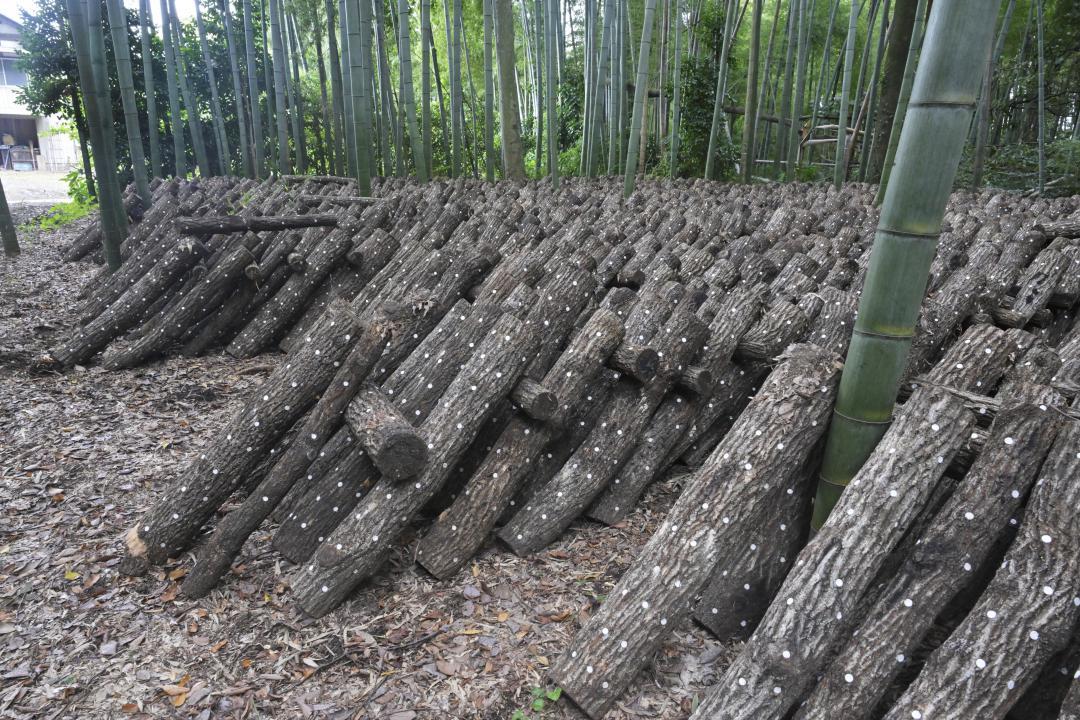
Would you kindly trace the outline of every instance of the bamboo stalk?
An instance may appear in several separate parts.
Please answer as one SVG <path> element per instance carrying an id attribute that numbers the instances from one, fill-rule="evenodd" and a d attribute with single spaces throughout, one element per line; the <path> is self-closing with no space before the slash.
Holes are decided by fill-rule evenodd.
<path id="1" fill-rule="evenodd" d="M 3 246 L 5 255 L 10 258 L 17 256 L 21 251 L 9 206 L 7 202 L 2 182 L 0 180 L 0 242 Z"/>
<path id="2" fill-rule="evenodd" d="M 138 110 L 136 103 L 128 39 L 128 31 L 127 16 L 121 0 L 107 0 L 106 4 L 113 47 L 113 51 L 121 97 L 130 158 L 135 185 L 144 208 L 149 208 L 152 201 L 149 185 Z"/>
<path id="3" fill-rule="evenodd" d="M 245 111 L 245 95 L 241 76 L 231 15 L 228 0 L 221 0 L 221 10 L 224 20 L 226 36 L 226 44 L 228 52 L 230 65 L 230 73 L 232 81 L 240 147 L 240 155 L 243 174 L 250 178 L 255 178 L 254 167 L 251 156 L 251 141 L 248 128 L 247 115 Z"/>
<path id="4" fill-rule="evenodd" d="M 962 3 L 935 3 L 928 27 L 924 60 L 920 65 L 899 146 L 894 173 L 885 198 L 829 434 L 814 509 L 813 528 L 820 528 L 843 490 L 873 450 L 890 423 L 900 378 L 905 367 L 931 263 L 935 254 L 944 213 L 967 134 L 981 77 L 978 72 L 957 72 L 962 68 L 973 68 L 982 63 L 992 38 L 999 0 L 970 0 Z"/>
<path id="5" fill-rule="evenodd" d="M 635 88 L 633 112 L 625 166 L 624 187 L 624 197 L 629 197 L 633 192 L 635 184 L 638 155 L 640 148 L 641 134 L 647 91 L 650 52 L 656 0 L 644 0 L 644 14 Z"/>
<path id="6" fill-rule="evenodd" d="M 834 186 L 839 189 L 846 178 L 846 151 L 849 103 L 852 74 L 852 67 L 854 63 L 858 14 L 853 3 L 849 13 L 849 25 L 845 48 L 845 56 L 841 94 L 834 171 Z"/>
<path id="7" fill-rule="evenodd" d="M 878 189 L 874 201 L 874 205 L 880 205 L 885 197 L 894 163 L 914 81 L 917 63 L 920 53 L 923 40 L 923 26 L 926 18 L 927 0 L 918 0 L 915 22 L 913 29 L 896 111 L 892 121 L 889 140 Z"/>
<path id="8" fill-rule="evenodd" d="M 186 151 L 184 137 L 184 126 L 180 109 L 179 92 L 176 79 L 176 60 L 174 51 L 170 26 L 170 17 L 167 0 L 160 0 L 163 51 L 169 103 L 169 119 L 172 129 L 174 156 L 174 176 L 184 178 L 187 174 Z"/>
<path id="9" fill-rule="evenodd" d="M 201 8 L 202 0 L 195 0 L 197 34 L 211 95 L 211 101 L 212 121 L 215 135 L 219 173 L 223 175 L 229 175 L 229 161 L 230 153 L 218 91 L 215 70 L 206 36 L 205 26 L 203 20 Z"/>
<path id="10" fill-rule="evenodd" d="M 413 91 L 411 52 L 411 37 L 409 27 L 409 9 L 408 0 L 398 0 L 398 44 L 402 91 L 401 102 L 411 143 L 416 175 L 420 182 L 425 182 L 429 179 L 425 156 L 423 139 L 418 129 L 416 119 L 416 108 Z"/>
<path id="11" fill-rule="evenodd" d="M 560 47 L 556 34 L 561 26 L 559 22 L 558 0 L 546 0 L 548 15 L 546 26 L 547 36 L 545 45 L 546 55 L 546 70 L 547 76 L 546 97 L 548 121 L 548 146 L 549 172 L 553 189 L 557 189 L 559 185 L 559 146 L 558 133 L 559 125 L 556 113 L 556 99 L 559 80 L 558 70 L 560 66 L 558 60 Z"/>
<path id="12" fill-rule="evenodd" d="M 152 19 L 150 11 L 149 0 L 139 0 L 139 18 L 144 90 L 148 122 L 148 133 L 147 137 L 149 146 L 152 177 L 163 178 L 159 126 L 153 70 L 153 58 L 150 39 Z"/>
<path id="13" fill-rule="evenodd" d="M 747 65 L 747 88 L 744 106 L 745 110 L 743 127 L 742 182 L 749 184 L 752 178 L 755 155 L 754 151 L 758 103 L 757 95 L 758 87 L 758 57 L 760 49 L 760 28 L 764 4 L 762 0 L 754 0 Z"/>

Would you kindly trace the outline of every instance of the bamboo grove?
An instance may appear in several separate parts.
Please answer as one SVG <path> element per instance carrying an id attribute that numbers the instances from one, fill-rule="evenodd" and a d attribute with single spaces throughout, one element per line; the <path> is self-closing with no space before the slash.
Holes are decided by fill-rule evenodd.
<path id="1" fill-rule="evenodd" d="M 136 9 L 117 0 L 44 0 L 38 17 L 24 13 L 28 100 L 69 116 L 79 133 L 89 191 L 100 199 L 106 247 L 118 246 L 128 222 L 120 200 L 120 184 L 133 181 L 145 205 L 151 177 L 320 173 L 353 177 L 366 193 L 374 176 L 520 178 L 568 175 L 623 175 L 627 195 L 642 174 L 753 180 L 881 180 L 880 202 L 892 168 L 926 22 L 927 0 L 393 0 L 179 0 L 189 18 L 178 16 L 178 0 L 138 0 Z M 1080 104 L 1080 8 L 1065 0 L 1003 1 L 958 182 L 975 187 L 990 183 L 1040 191 L 1075 192 Z M 63 51 L 75 59 L 73 68 L 54 60 Z"/>

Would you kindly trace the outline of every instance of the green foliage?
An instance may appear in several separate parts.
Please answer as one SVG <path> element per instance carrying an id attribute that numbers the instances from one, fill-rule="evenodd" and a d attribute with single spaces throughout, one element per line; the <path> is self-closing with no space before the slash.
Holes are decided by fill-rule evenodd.
<path id="1" fill-rule="evenodd" d="M 1034 189 L 1037 185 L 1038 163 L 1038 146 L 1030 143 L 1014 143 L 988 149 L 983 178 L 985 185 L 1009 190 L 1026 191 Z M 1061 139 L 1046 145 L 1046 175 L 1048 179 L 1045 195 L 1050 196 L 1065 196 L 1080 194 L 1080 140 Z M 971 181 L 973 148 L 968 145 L 962 158 L 956 181 L 956 187 L 968 187 Z"/>
<path id="2" fill-rule="evenodd" d="M 681 177 L 703 177 L 706 161 L 712 117 L 713 99 L 715 95 L 716 70 L 711 60 L 686 57 L 682 69 L 682 110 L 680 126 L 679 173 Z M 717 146 L 715 164 L 718 179 L 731 180 L 735 178 L 735 170 L 739 157 L 739 148 L 727 140 L 721 131 Z"/>
<path id="3" fill-rule="evenodd" d="M 55 204 L 31 223 L 44 230 L 51 230 L 64 226 L 89 214 L 95 206 L 87 202 L 74 201 Z"/>
<path id="4" fill-rule="evenodd" d="M 535 720 L 546 715 L 547 711 L 554 709 L 550 705 L 555 703 L 561 698 L 562 689 L 558 687 L 548 690 L 542 687 L 532 687 L 530 691 L 531 701 L 528 709 L 516 709 L 511 716 L 510 720 Z"/>
<path id="5" fill-rule="evenodd" d="M 89 206 L 91 203 L 91 198 L 89 193 L 87 180 L 81 168 L 75 168 L 65 175 L 65 180 L 68 187 L 68 194 L 73 204 Z"/>

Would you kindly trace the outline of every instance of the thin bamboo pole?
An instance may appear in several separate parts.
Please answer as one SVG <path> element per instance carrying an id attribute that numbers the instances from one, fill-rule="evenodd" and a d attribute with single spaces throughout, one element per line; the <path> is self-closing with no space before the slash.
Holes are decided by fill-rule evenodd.
<path id="1" fill-rule="evenodd" d="M 1045 116 L 1045 67 L 1044 44 L 1044 0 L 1035 0 L 1037 9 L 1037 45 L 1038 67 L 1038 178 L 1037 190 L 1039 195 L 1044 194 L 1046 181 Z"/>
<path id="2" fill-rule="evenodd" d="M 495 170 L 496 164 L 494 138 L 495 112 L 494 106 L 495 100 L 494 71 L 494 17 L 493 6 L 494 0 L 483 0 L 483 44 L 485 88 L 484 89 L 485 123 L 484 127 L 485 169 L 485 177 L 490 182 L 495 181 Z"/>
<path id="3" fill-rule="evenodd" d="M 431 102 L 431 52 L 428 40 L 431 36 L 430 0 L 420 0 L 421 16 L 421 101 L 421 132 L 423 144 L 423 159 L 425 166 L 425 172 L 428 178 L 433 177 L 433 158 Z"/>
<path id="4" fill-rule="evenodd" d="M 852 71 L 855 58 L 855 49 L 858 13 L 855 8 L 853 3 L 849 12 L 849 25 L 845 48 L 845 55 L 839 113 L 834 171 L 834 186 L 839 189 L 846 178 L 846 150 L 848 123 L 848 114 L 852 76 Z"/>
<path id="5" fill-rule="evenodd" d="M 330 70 L 333 136 L 334 142 L 331 151 L 336 159 L 337 172 L 343 174 L 348 173 L 347 146 L 345 131 L 344 106 L 345 105 L 342 66 L 339 50 L 337 29 L 340 21 L 335 17 L 335 8 L 333 0 L 325 0 L 327 39 Z"/>
<path id="6" fill-rule="evenodd" d="M 160 136 L 153 68 L 153 57 L 150 36 L 152 31 L 151 27 L 152 21 L 149 0 L 139 0 L 139 16 L 141 57 L 143 73 L 144 94 L 146 101 L 148 128 L 147 138 L 150 152 L 150 161 L 152 177 L 163 178 Z"/>
<path id="7" fill-rule="evenodd" d="M 351 89 L 353 131 L 354 143 L 353 149 L 356 154 L 352 162 L 352 167 L 356 174 L 359 192 L 363 195 L 370 194 L 371 179 L 370 174 L 370 165 L 365 150 L 370 144 L 369 127 L 369 114 L 367 110 L 365 75 L 363 71 L 363 44 L 361 38 L 362 28 L 360 14 L 360 3 L 355 0 L 345 0 L 347 31 L 347 53 L 349 60 L 349 77 Z"/>
<path id="8" fill-rule="evenodd" d="M 229 174 L 229 161 L 230 153 L 218 91 L 215 70 L 208 43 L 201 8 L 202 0 L 195 0 L 197 34 L 211 95 L 211 118 L 214 130 L 217 159 L 220 174 L 225 175 Z"/>
<path id="9" fill-rule="evenodd" d="M 398 0 L 398 46 L 402 91 L 401 106 L 406 119 L 406 125 L 410 139 L 414 162 L 415 173 L 420 182 L 427 182 L 428 178 L 423 139 L 418 129 L 416 118 L 416 108 L 413 90 L 411 55 L 411 37 L 409 21 L 409 7 L 408 0 Z"/>
<path id="10" fill-rule="evenodd" d="M 682 49 L 681 45 L 682 29 L 682 0 L 675 0 L 673 81 L 672 116 L 669 144 L 670 151 L 669 164 L 669 174 L 673 178 L 678 177 L 678 156 L 680 140 L 681 112 L 681 85 Z M 750 64 L 757 66 L 755 61 L 751 59 Z"/>
<path id="11" fill-rule="evenodd" d="M 231 12 L 228 0 L 222 0 L 220 8 L 224 19 L 226 38 L 226 42 L 230 65 L 230 73 L 232 81 L 240 147 L 240 154 L 243 174 L 250 178 L 255 178 L 254 166 L 251 156 L 251 139 L 249 134 L 244 91 L 239 65 L 235 36 L 232 24 Z"/>
<path id="12" fill-rule="evenodd" d="M 277 163 L 280 172 L 284 174 L 291 172 L 286 105 L 285 70 L 285 55 L 281 24 L 280 0 L 269 0 L 269 19 L 273 58 L 272 65 L 277 136 Z"/>
<path id="13" fill-rule="evenodd" d="M 715 175 L 715 157 L 719 150 L 719 132 L 721 123 L 726 123 L 726 118 L 723 112 L 723 102 L 725 93 L 726 65 L 735 13 L 737 6 L 737 0 L 727 0 L 726 9 L 726 17 L 722 42 L 722 48 L 719 60 L 713 109 L 706 160 L 705 179 L 713 179 Z M 635 104 L 637 98 L 635 93 Z"/>
<path id="14" fill-rule="evenodd" d="M 13 220 L 3 187 L 2 181 L 0 184 L 0 243 L 3 247 L 6 257 L 13 258 L 20 254 L 21 250 L 19 244 Z"/>
<path id="15" fill-rule="evenodd" d="M 549 172 L 553 188 L 557 189 L 559 185 L 559 144 L 558 135 L 559 125 L 556 113 L 556 98 L 559 81 L 558 68 L 559 42 L 555 36 L 560 29 L 558 5 L 558 0 L 547 0 L 546 4 L 548 11 L 546 51 L 546 68 L 547 76 L 546 97 L 548 121 L 548 144 Z"/>
<path id="16" fill-rule="evenodd" d="M 242 2 L 245 43 L 245 49 L 248 101 L 251 120 L 252 134 L 251 138 L 252 152 L 252 167 L 253 177 L 265 178 L 263 127 L 261 109 L 259 103 L 259 85 L 255 57 L 254 35 L 252 22 L 251 3 L 246 0 Z M 237 102 L 242 103 L 241 96 L 237 96 Z"/>
<path id="17" fill-rule="evenodd" d="M 640 51 L 638 61 L 631 126 L 625 166 L 624 185 L 624 197 L 628 197 L 634 192 L 638 155 L 640 149 L 640 132 L 643 120 L 647 91 L 651 42 L 654 20 L 656 0 L 644 0 L 644 12 Z"/>
<path id="18" fill-rule="evenodd" d="M 1000 0 L 966 0 L 962 2 L 935 2 L 928 26 L 924 58 L 919 67 L 891 181 L 883 205 L 853 335 L 845 363 L 824 457 L 811 525 L 820 528 L 846 485 L 861 467 L 889 425 L 937 244 L 944 213 L 969 127 L 981 77 L 977 69 L 984 61 L 992 38 Z"/>
<path id="19" fill-rule="evenodd" d="M 181 50 L 182 46 L 180 33 L 181 27 L 176 13 L 174 0 L 169 0 L 169 8 L 171 16 L 170 23 L 174 35 L 173 39 L 178 83 L 187 113 L 187 120 L 192 139 L 192 145 L 195 153 L 197 166 L 202 177 L 210 177 L 212 173 L 206 146 L 197 99 L 189 82 Z"/>
<path id="20" fill-rule="evenodd" d="M 121 0 L 107 0 L 106 4 L 113 47 L 113 52 L 122 104 L 132 172 L 137 192 L 144 208 L 149 208 L 152 200 L 148 181 L 146 161 L 143 145 L 143 136 L 139 120 L 139 113 L 136 103 L 128 37 L 127 15 Z"/>
<path id="21" fill-rule="evenodd" d="M 918 0 L 915 19 L 896 111 L 893 117 L 888 145 L 877 192 L 875 196 L 874 205 L 880 205 L 884 200 L 891 175 L 914 82 L 917 64 L 923 41 L 923 28 L 926 18 L 927 0 Z"/>
<path id="22" fill-rule="evenodd" d="M 757 121 L 758 61 L 760 46 L 761 23 L 764 6 L 763 0 L 754 0 L 752 15 L 747 65 L 747 81 L 744 108 L 743 142 L 741 168 L 742 182 L 750 183 L 753 177 L 755 136 Z"/>
<path id="23" fill-rule="evenodd" d="M 103 251 L 109 271 L 115 271 L 121 264 L 120 246 L 126 236 L 127 228 L 119 184 L 117 179 L 112 118 L 105 110 L 105 61 L 99 3 L 92 2 L 88 4 L 83 0 L 66 0 L 80 82 L 91 139 L 97 181 Z"/>
<path id="24" fill-rule="evenodd" d="M 173 46 L 168 0 L 160 0 L 160 8 L 162 32 L 163 51 L 169 103 L 169 118 L 172 128 L 172 134 L 174 154 L 174 175 L 178 177 L 185 177 L 187 173 L 186 151 L 184 139 L 184 124 L 181 113 L 178 87 L 176 77 L 176 59 Z M 68 10 L 72 23 L 76 22 Z"/>

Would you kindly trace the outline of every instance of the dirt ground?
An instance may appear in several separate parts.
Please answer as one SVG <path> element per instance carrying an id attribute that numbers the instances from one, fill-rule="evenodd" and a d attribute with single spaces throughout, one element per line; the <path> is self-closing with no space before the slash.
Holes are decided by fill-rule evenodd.
<path id="1" fill-rule="evenodd" d="M 3 184 L 7 201 L 13 205 L 50 205 L 68 200 L 66 173 L 43 171 L 31 171 L 19 172 L 6 170 L 0 173 L 0 180 Z"/>
<path id="2" fill-rule="evenodd" d="M 0 718 L 389 718 L 582 718 L 565 698 L 532 710 L 533 693 L 545 689 L 544 672 L 636 554 L 677 496 L 678 474 L 653 487 L 635 514 L 615 529 L 579 522 L 553 548 L 524 560 L 491 543 L 471 566 L 450 581 L 435 581 L 410 561 L 412 547 L 401 547 L 389 568 L 334 613 L 316 622 L 299 615 L 289 596 L 290 567 L 270 550 L 270 528 L 256 534 L 223 585 L 202 601 L 190 602 L 177 593 L 189 556 L 138 579 L 118 575 L 123 534 L 224 423 L 232 402 L 259 384 L 281 358 L 272 354 L 243 362 L 223 355 L 157 362 L 135 370 L 109 373 L 92 366 L 65 374 L 32 374 L 26 367 L 74 322 L 79 288 L 98 268 L 90 264 L 63 264 L 58 251 L 79 227 L 47 233 L 22 232 L 23 254 L 16 262 L 0 260 Z M 704 689 L 733 653 L 694 626 L 680 632 L 610 718 L 685 718 Z M 34 209 L 16 206 L 24 220 Z"/>

